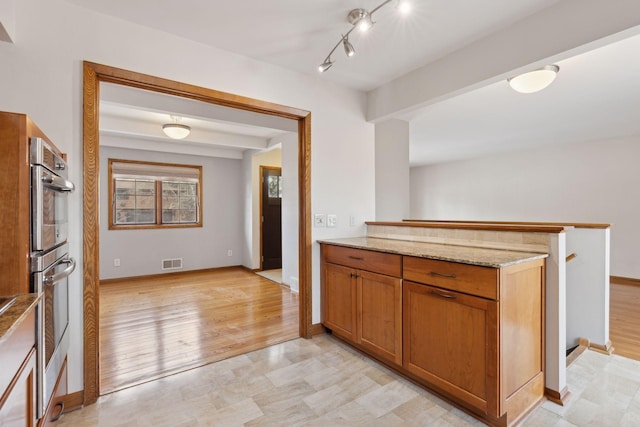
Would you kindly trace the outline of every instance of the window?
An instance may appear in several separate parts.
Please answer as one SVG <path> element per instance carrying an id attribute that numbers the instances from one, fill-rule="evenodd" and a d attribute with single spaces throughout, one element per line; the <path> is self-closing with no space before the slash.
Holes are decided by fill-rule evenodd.
<path id="1" fill-rule="evenodd" d="M 202 227 L 201 208 L 202 204 L 201 187 L 202 166 L 198 166 L 109 159 L 109 200 L 111 208 L 109 214 L 109 229 L 193 227 Z"/>

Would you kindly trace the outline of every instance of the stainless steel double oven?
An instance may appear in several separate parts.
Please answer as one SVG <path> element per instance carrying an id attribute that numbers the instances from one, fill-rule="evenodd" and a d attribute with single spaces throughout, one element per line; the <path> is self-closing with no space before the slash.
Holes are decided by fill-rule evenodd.
<path id="1" fill-rule="evenodd" d="M 37 310 L 37 365 L 37 410 L 38 418 L 42 417 L 50 400 L 69 348 L 69 302 L 68 277 L 74 270 L 76 266 L 75 260 L 69 256 L 68 241 L 68 194 L 74 190 L 74 185 L 68 181 L 67 164 L 54 148 L 41 138 L 30 138 L 31 187 L 31 281 L 32 291 L 41 294 L 42 298 Z"/>

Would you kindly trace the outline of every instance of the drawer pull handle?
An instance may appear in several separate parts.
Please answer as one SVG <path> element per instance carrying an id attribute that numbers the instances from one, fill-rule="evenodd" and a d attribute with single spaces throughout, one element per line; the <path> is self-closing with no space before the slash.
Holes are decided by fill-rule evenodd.
<path id="1" fill-rule="evenodd" d="M 353 278 L 357 278 L 355 279 L 359 278 L 358 274 L 350 273 L 350 277 Z"/>
<path id="2" fill-rule="evenodd" d="M 440 297 L 448 299 L 455 299 L 456 297 L 455 295 L 445 294 L 437 292 L 431 289 L 430 294 Z"/>
<path id="3" fill-rule="evenodd" d="M 61 402 L 57 402 L 55 406 L 56 408 L 59 407 L 60 409 L 59 413 L 55 416 L 50 419 L 50 422 L 54 423 L 58 421 L 60 419 L 64 412 L 64 403 L 62 400 Z"/>
<path id="4" fill-rule="evenodd" d="M 350 259 L 361 261 L 364 261 L 364 258 L 360 257 L 353 256 L 349 256 Z"/>
<path id="5" fill-rule="evenodd" d="M 456 274 L 445 274 L 432 271 L 430 273 L 431 276 L 435 276 L 447 278 L 455 278 L 457 277 Z"/>

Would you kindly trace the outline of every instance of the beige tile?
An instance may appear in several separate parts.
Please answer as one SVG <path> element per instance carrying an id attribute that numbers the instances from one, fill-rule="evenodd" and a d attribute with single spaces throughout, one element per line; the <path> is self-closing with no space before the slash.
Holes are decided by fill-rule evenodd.
<path id="1" fill-rule="evenodd" d="M 416 392 L 398 381 L 393 381 L 362 396 L 356 399 L 357 403 L 364 407 L 375 416 L 379 417 L 393 410 L 397 407 L 417 396 Z"/>
<path id="2" fill-rule="evenodd" d="M 394 373 L 329 336 L 321 336 L 310 340 L 300 339 L 168 377 L 101 397 L 95 404 L 63 416 L 57 427 L 110 426 L 146 427 L 171 426 L 364 426 L 478 426 L 482 423 L 418 386 L 399 377 Z M 572 396 L 564 407 L 547 402 L 535 409 L 520 425 L 533 427 L 610 426 L 636 427 L 640 425 L 640 363 L 629 359 L 587 351 L 568 368 L 567 377 Z"/>

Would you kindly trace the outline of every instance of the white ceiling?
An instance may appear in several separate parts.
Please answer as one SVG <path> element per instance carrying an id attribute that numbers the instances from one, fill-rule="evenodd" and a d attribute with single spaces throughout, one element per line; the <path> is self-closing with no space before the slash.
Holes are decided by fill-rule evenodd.
<path id="1" fill-rule="evenodd" d="M 155 0 L 152 7 L 144 0 L 66 0 L 103 13 L 334 82 L 359 90 L 370 90 L 431 62 L 563 0 L 413 0 L 414 13 L 400 19 L 395 13 L 393 1 L 374 15 L 376 26 L 364 36 L 354 31 L 351 40 L 358 52 L 353 58 L 346 58 L 340 46 L 334 54 L 335 65 L 326 73 L 317 74 L 317 66 L 350 26 L 346 20 L 347 11 L 359 7 L 373 9 L 382 0 L 245 0 L 238 2 L 211 0 Z M 541 146 L 607 138 L 640 133 L 640 119 L 637 107 L 640 103 L 640 35 L 577 56 L 559 60 L 560 72 L 557 79 L 547 90 L 526 96 L 512 91 L 504 80 L 437 103 L 399 118 L 411 121 L 411 165 L 431 164 Z M 184 122 L 195 129 L 185 144 L 209 142 L 216 149 L 243 150 L 252 144 L 239 143 L 234 147 L 217 146 L 222 134 L 265 140 L 291 129 L 264 120 L 264 116 L 232 118 L 220 106 L 216 113 L 207 114 L 184 110 L 185 106 L 142 107 L 142 112 L 133 112 L 135 101 L 104 100 L 106 113 L 113 118 L 102 122 L 112 124 L 111 135 L 119 135 L 117 127 L 126 125 L 123 115 L 138 117 L 159 132 L 157 125 L 172 113 L 184 116 Z M 151 140 L 163 136 L 146 134 L 142 137 Z M 135 128 L 128 135 L 136 136 Z"/>
<path id="2" fill-rule="evenodd" d="M 317 68 L 340 38 L 351 26 L 347 20 L 348 12 L 356 7 L 372 10 L 383 0 L 244 0 L 240 1 L 204 0 L 125 0 L 67 0 L 96 11 L 184 37 L 196 41 L 304 73 L 318 75 Z M 400 17 L 395 10 L 395 0 L 373 14 L 375 25 L 372 31 L 362 34 L 355 31 L 350 39 L 356 50 L 356 55 L 348 60 L 340 46 L 332 57 L 337 63 L 321 77 L 359 90 L 370 90 L 458 49 L 465 45 L 558 2 L 557 0 L 413 0 L 413 14 Z"/>

